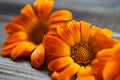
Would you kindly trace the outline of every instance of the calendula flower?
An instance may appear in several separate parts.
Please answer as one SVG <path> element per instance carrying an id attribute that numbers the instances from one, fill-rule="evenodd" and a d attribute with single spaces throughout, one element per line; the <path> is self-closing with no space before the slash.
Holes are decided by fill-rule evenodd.
<path id="1" fill-rule="evenodd" d="M 52 80 L 68 80 L 74 75 L 76 75 L 76 80 L 100 80 L 104 77 L 102 77 L 102 73 L 104 66 L 105 63 L 110 57 L 109 53 L 103 52 L 101 52 L 102 50 L 113 47 L 115 44 L 119 42 L 117 39 L 112 38 L 112 31 L 111 31 L 108 29 L 104 28 L 104 29 L 93 26 L 94 27 L 90 28 L 90 23 L 85 22 L 83 21 L 77 22 L 73 20 L 74 21 L 67 22 L 69 23 L 65 26 L 67 27 L 57 27 L 57 30 L 55 31 L 51 31 L 44 37 L 43 44 L 45 47 L 47 51 L 46 56 L 46 60 L 48 64 L 48 69 L 53 72 L 52 76 Z"/>
<path id="2" fill-rule="evenodd" d="M 18 57 L 30 57 L 30 56 L 32 52 L 39 44 L 42 45 L 43 36 L 48 32 L 51 25 L 55 25 L 59 24 L 60 25 L 64 25 L 66 24 L 65 20 L 71 20 L 72 18 L 72 13 L 66 10 L 59 10 L 52 13 L 52 11 L 51 13 L 54 4 L 54 0 L 36 0 L 33 7 L 31 5 L 27 4 L 21 11 L 21 15 L 17 17 L 14 17 L 10 23 L 5 27 L 5 32 L 9 35 L 2 47 L 2 56 L 10 57 L 8 56 L 11 56 L 13 60 L 14 59 Z M 37 55 L 41 54 L 40 52 L 39 53 L 35 53 L 38 52 L 35 50 L 36 52 L 34 52 L 31 58 L 35 58 L 36 54 Z M 34 63 L 38 61 L 36 59 L 32 59 L 33 64 Z M 39 47 L 43 49 L 44 47 L 42 46 Z M 42 51 L 42 55 L 43 55 L 43 51 Z"/>
<path id="3" fill-rule="evenodd" d="M 106 53 L 108 53 L 112 55 L 112 58 L 109 60 L 107 62 L 103 71 L 103 74 L 104 80 L 120 80 L 120 43 L 118 44 L 117 44 L 112 48 L 110 49 L 106 49 Z"/>

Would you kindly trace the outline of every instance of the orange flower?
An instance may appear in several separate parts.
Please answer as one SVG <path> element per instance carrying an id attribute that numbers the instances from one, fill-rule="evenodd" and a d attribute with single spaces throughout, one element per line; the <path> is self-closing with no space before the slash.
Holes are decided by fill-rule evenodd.
<path id="1" fill-rule="evenodd" d="M 117 39 L 111 38 L 112 34 L 112 32 L 108 29 L 105 28 L 103 29 L 93 26 L 94 27 L 90 28 L 90 24 L 86 22 L 80 21 L 81 22 L 77 22 L 73 20 L 74 21 L 68 22 L 68 23 L 66 27 L 57 27 L 57 31 L 51 31 L 44 37 L 43 44 L 45 47 L 47 51 L 46 56 L 46 60 L 48 64 L 48 67 L 50 71 L 54 71 L 51 78 L 53 79 L 51 80 L 69 80 L 72 76 L 76 74 L 76 80 L 101 80 L 102 78 L 102 73 L 105 62 L 110 58 L 110 54 L 105 52 L 104 53 L 104 49 L 110 48 L 114 46 L 115 44 L 119 42 Z"/>
<path id="2" fill-rule="evenodd" d="M 2 47 L 2 56 L 10 57 L 8 56 L 11 56 L 13 60 L 14 59 L 18 57 L 30 57 L 30 56 L 32 52 L 38 45 L 42 43 L 43 36 L 48 32 L 51 25 L 55 24 L 64 25 L 66 24 L 65 20 L 70 20 L 72 19 L 72 15 L 69 11 L 65 10 L 59 10 L 52 13 L 51 12 L 54 4 L 54 0 L 36 0 L 33 7 L 31 5 L 27 4 L 21 11 L 21 15 L 17 17 L 14 17 L 10 23 L 5 27 L 5 32 L 9 35 Z M 43 49 L 43 46 L 39 47 Z M 33 54 L 37 54 L 36 55 L 38 54 L 34 52 Z M 34 55 L 30 58 L 34 57 L 35 59 Z M 44 54 L 42 51 L 42 55 Z M 41 54 L 40 51 L 39 54 Z"/>
<path id="3" fill-rule="evenodd" d="M 103 71 L 103 74 L 104 80 L 120 80 L 120 43 L 118 44 L 117 44 L 111 49 L 106 49 L 106 53 L 112 54 L 112 58 L 108 61 L 107 62 Z"/>

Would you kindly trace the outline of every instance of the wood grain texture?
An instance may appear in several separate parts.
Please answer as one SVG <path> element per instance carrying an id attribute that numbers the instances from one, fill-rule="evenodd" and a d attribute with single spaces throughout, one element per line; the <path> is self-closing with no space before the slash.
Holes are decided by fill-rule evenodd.
<path id="1" fill-rule="evenodd" d="M 48 73 L 48 71 L 44 68 L 39 69 L 41 70 L 37 70 L 33 68 L 32 69 L 30 62 L 28 62 L 23 60 L 19 61 L 21 60 L 17 61 L 12 61 L 11 59 L 7 58 L 0 57 L 0 80 L 2 79 L 9 80 L 50 80 Z"/>

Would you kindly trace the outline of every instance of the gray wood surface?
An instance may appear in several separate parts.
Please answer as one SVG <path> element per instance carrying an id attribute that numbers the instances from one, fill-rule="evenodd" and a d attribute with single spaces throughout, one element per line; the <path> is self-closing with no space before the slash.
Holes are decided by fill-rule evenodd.
<path id="1" fill-rule="evenodd" d="M 0 80 L 2 79 L 3 80 L 50 80 L 48 72 L 44 67 L 39 70 L 37 70 L 31 67 L 30 62 L 28 62 L 23 60 L 19 61 L 21 60 L 17 61 L 12 61 L 11 59 L 7 58 L 0 57 Z"/>
<path id="2" fill-rule="evenodd" d="M 9 58 L 1 57 L 0 55 L 0 80 L 50 80 L 50 73 L 46 68 L 44 65 L 41 69 L 37 69 L 37 70 L 33 68 L 32 67 L 30 63 L 30 61 L 24 60 L 19 60 L 19 59 L 15 61 L 13 61 Z M 83 20 L 89 22 L 93 25 L 96 25 L 101 27 L 105 27 L 109 28 L 115 32 L 114 37 L 116 37 L 120 39 L 120 16 L 116 15 L 116 13 L 115 11 L 115 14 L 111 13 L 113 14 L 99 13 L 101 14 L 97 13 L 93 13 L 88 11 L 89 12 L 84 11 L 76 10 L 69 7 L 69 8 L 72 12 L 74 17 L 74 19 L 79 20 Z M 1 46 L 2 45 L 4 41 L 7 36 L 4 32 L 4 29 L 5 25 L 9 23 L 12 17 L 18 15 L 19 13 L 19 11 L 23 5 L 8 4 L 8 2 L 6 8 L 5 5 L 7 4 L 0 3 L 0 48 Z M 73 3 L 72 7 L 74 5 Z M 117 13 L 118 14 L 120 14 L 120 13 Z M 0 51 L 1 53 L 1 48 Z"/>

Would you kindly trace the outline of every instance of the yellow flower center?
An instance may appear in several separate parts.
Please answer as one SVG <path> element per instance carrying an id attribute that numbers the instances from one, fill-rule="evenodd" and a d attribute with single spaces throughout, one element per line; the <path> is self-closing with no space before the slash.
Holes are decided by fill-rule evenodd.
<path id="1" fill-rule="evenodd" d="M 95 56 L 94 52 L 92 50 L 88 45 L 87 43 L 79 43 L 75 44 L 72 48 L 71 46 L 71 56 L 74 60 L 74 61 L 80 65 L 84 66 L 89 65 L 90 65 Z"/>

